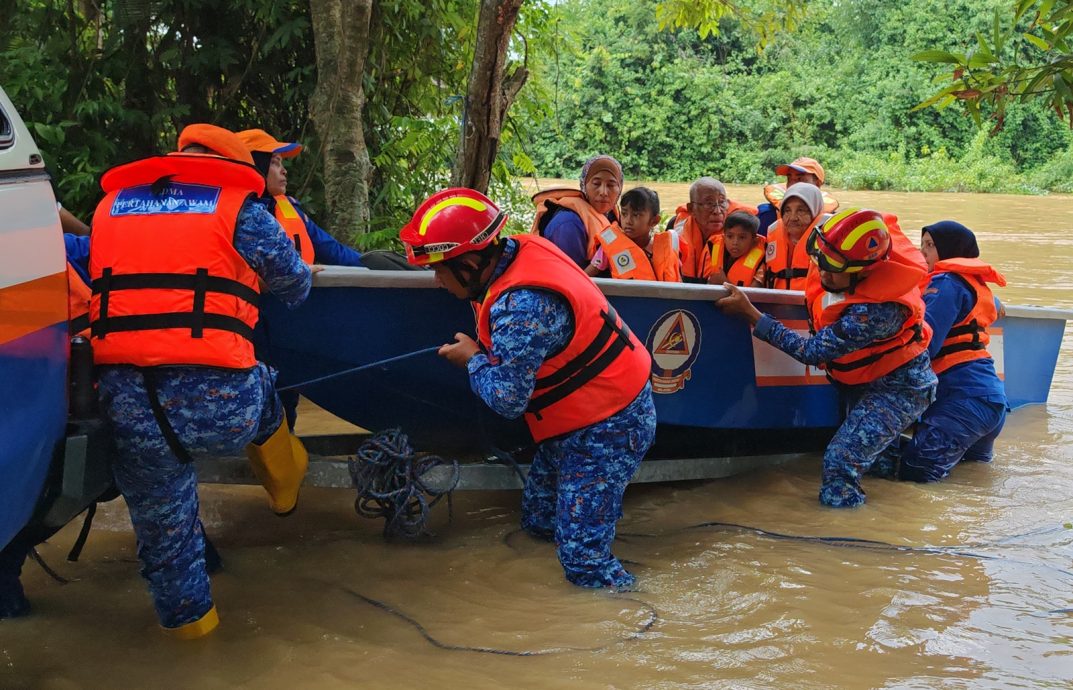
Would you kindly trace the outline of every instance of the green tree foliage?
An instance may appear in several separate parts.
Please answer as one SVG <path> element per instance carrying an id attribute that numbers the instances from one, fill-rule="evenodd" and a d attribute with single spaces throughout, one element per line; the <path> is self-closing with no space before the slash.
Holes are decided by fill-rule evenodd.
<path id="1" fill-rule="evenodd" d="M 322 208 L 321 147 L 309 118 L 309 103 L 316 81 L 313 36 L 308 3 L 300 0 L 0 0 L 0 82 L 30 127 L 55 179 L 65 206 L 87 220 L 99 198 L 98 177 L 111 166 L 149 153 L 173 150 L 179 128 L 190 122 L 209 122 L 236 130 L 259 126 L 283 139 L 303 142 L 306 152 L 289 162 L 289 190 L 315 214 Z M 456 146 L 476 23 L 475 4 L 469 0 L 381 0 L 375 4 L 365 82 L 364 130 L 373 168 L 370 231 L 361 238 L 363 247 L 388 246 L 419 201 L 448 182 Z M 531 169 L 519 138 L 518 120 L 509 117 L 499 157 L 493 166 L 493 194 L 512 205 L 520 200 L 512 171 Z M 546 4 L 536 1 L 526 5 L 511 54 L 513 62 L 529 59 L 528 45 L 541 46 L 549 14 Z M 542 106 L 524 98 L 518 107 L 525 119 L 539 117 Z"/>
<path id="2" fill-rule="evenodd" d="M 1073 127 L 1073 4 L 1073 0 L 1019 0 L 1011 7 L 995 8 L 991 25 L 987 30 L 975 32 L 968 47 L 950 46 L 947 41 L 936 43 L 944 48 L 931 48 L 914 55 L 917 60 L 948 65 L 935 81 L 947 84 L 919 106 L 933 105 L 941 109 L 960 101 L 979 124 L 986 115 L 995 121 L 994 131 L 1001 131 L 1007 123 L 1008 105 L 1014 102 L 1038 102 L 1048 105 Z"/>
<path id="3" fill-rule="evenodd" d="M 977 139 L 973 120 L 955 110 L 913 109 L 932 92 L 930 68 L 909 58 L 915 53 L 950 40 L 952 26 L 984 31 L 991 23 L 992 10 L 1006 0 L 908 0 L 902 4 L 877 0 L 814 0 L 792 32 L 779 32 L 761 52 L 756 31 L 730 14 L 719 19 L 719 31 L 702 38 L 698 29 L 659 30 L 658 2 L 571 0 L 560 6 L 563 39 L 557 64 L 538 72 L 536 82 L 556 85 L 550 98 L 551 115 L 535 136 L 530 152 L 539 174 L 574 177 L 585 158 L 600 152 L 617 156 L 630 178 L 686 180 L 711 173 L 725 180 L 755 183 L 773 179 L 773 166 L 804 154 L 823 160 L 832 183 L 879 188 L 1027 190 L 1029 174 L 1069 147 L 1072 136 L 1037 104 L 1012 104 L 1007 114 L 1008 129 L 991 138 Z"/>

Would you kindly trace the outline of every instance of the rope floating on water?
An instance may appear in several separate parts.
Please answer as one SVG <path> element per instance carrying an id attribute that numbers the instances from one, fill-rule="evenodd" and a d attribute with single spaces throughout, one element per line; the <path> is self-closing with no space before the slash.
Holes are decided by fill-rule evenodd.
<path id="1" fill-rule="evenodd" d="M 355 510 L 359 516 L 373 519 L 385 518 L 384 537 L 413 540 L 431 533 L 426 529 L 431 508 L 446 496 L 448 502 L 449 517 L 453 517 L 451 494 L 460 479 L 460 469 L 457 460 L 445 460 L 435 455 L 419 455 L 414 452 L 406 435 L 398 428 L 377 433 L 360 446 L 355 457 L 348 461 L 348 468 L 357 493 Z M 441 488 L 431 487 L 423 480 L 426 473 L 440 466 L 451 467 L 452 475 L 446 486 Z"/>
<path id="2" fill-rule="evenodd" d="M 344 591 L 356 598 L 403 621 L 418 631 L 421 636 L 434 647 L 444 650 L 518 657 L 535 657 L 574 652 L 600 652 L 621 644 L 641 638 L 659 621 L 659 614 L 652 605 L 642 600 L 631 597 L 615 595 L 616 599 L 637 604 L 641 610 L 646 612 L 647 616 L 634 631 L 622 638 L 604 645 L 589 647 L 562 646 L 533 650 L 510 650 L 480 646 L 457 645 L 444 642 L 436 638 L 416 619 L 382 601 L 371 598 L 351 589 L 343 587 Z"/>

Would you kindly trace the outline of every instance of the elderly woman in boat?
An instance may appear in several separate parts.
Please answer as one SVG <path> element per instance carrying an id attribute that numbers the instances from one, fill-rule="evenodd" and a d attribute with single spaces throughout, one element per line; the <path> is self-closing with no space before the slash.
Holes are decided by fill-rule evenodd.
<path id="1" fill-rule="evenodd" d="M 623 188 L 623 173 L 620 163 L 611 156 L 598 155 L 585 162 L 580 174 L 580 190 L 557 188 L 538 193 L 533 198 L 537 210 L 532 232 L 544 237 L 561 250 L 581 268 L 587 267 L 601 244 L 601 235 L 610 228 L 619 231 L 617 204 Z"/>
<path id="2" fill-rule="evenodd" d="M 750 322 L 753 336 L 765 341 L 805 364 L 822 366 L 854 403 L 824 453 L 820 502 L 831 507 L 854 507 L 866 502 L 860 479 L 880 456 L 933 401 L 937 382 L 926 353 L 932 330 L 924 320 L 924 306 L 919 286 L 926 273 L 925 260 L 899 229 L 893 215 L 885 218 L 875 211 L 850 208 L 830 218 L 807 239 L 810 254 L 819 268 L 808 273 L 805 303 L 817 332 L 811 338 L 802 337 L 770 316 L 759 312 L 739 289 L 729 283 L 723 284 L 730 294 L 716 303 L 724 312 Z"/>
<path id="3" fill-rule="evenodd" d="M 789 186 L 783 198 L 780 209 L 781 217 L 768 232 L 765 258 L 766 266 L 766 287 L 775 289 L 804 290 L 810 262 L 803 239 L 823 220 L 823 196 L 819 188 L 809 183 L 801 182 Z"/>

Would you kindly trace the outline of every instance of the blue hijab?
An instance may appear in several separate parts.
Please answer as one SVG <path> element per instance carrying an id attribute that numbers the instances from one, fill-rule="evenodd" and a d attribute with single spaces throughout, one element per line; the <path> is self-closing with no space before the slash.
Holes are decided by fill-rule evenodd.
<path id="1" fill-rule="evenodd" d="M 940 260 L 956 258 L 978 258 L 980 253 L 975 235 L 971 230 L 956 221 L 944 220 L 922 228 L 922 233 L 929 233 L 935 245 Z"/>

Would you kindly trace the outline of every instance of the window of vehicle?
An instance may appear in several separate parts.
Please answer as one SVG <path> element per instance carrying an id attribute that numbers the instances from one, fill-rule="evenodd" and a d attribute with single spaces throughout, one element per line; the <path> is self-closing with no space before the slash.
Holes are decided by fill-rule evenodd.
<path id="1" fill-rule="evenodd" d="M 10 148 L 14 143 L 14 131 L 10 121 L 0 107 L 0 150 Z"/>

